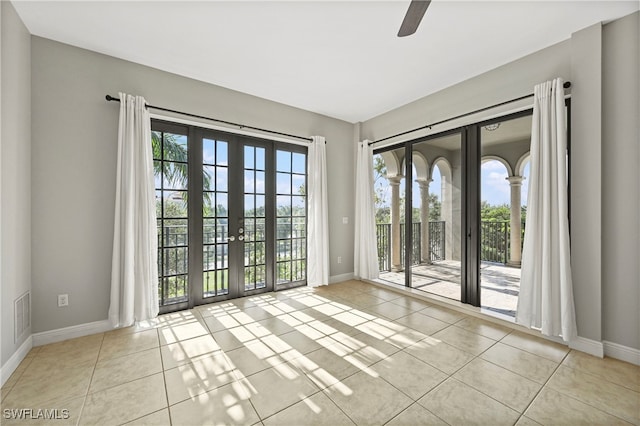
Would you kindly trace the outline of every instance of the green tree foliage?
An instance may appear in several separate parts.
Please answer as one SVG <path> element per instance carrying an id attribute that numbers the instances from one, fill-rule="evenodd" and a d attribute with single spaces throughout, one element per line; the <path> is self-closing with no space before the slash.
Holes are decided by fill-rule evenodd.
<path id="1" fill-rule="evenodd" d="M 486 201 L 481 201 L 481 220 L 487 222 L 501 222 L 510 221 L 510 206 L 507 204 L 495 205 L 491 205 Z M 521 215 L 522 221 L 526 221 L 526 206 L 522 206 L 521 211 Z"/>

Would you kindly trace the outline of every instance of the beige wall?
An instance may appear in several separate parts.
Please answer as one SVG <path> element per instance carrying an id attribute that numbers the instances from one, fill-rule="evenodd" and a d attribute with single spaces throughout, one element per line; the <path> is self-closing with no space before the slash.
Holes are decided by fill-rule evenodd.
<path id="1" fill-rule="evenodd" d="M 603 116 L 602 139 L 602 254 L 603 340 L 633 348 L 640 348 L 640 196 L 638 192 L 640 188 L 640 86 L 639 58 L 640 54 L 640 13 L 636 13 L 623 19 L 604 25 L 602 34 L 603 54 L 602 110 Z"/>
<path id="2" fill-rule="evenodd" d="M 353 272 L 353 163 L 353 125 L 345 122 L 100 54 L 34 36 L 32 41 L 33 187 L 33 323 L 34 333 L 106 319 L 109 302 L 118 118 L 118 104 L 104 101 L 105 94 L 117 95 L 119 91 L 142 95 L 151 104 L 304 136 L 321 135 L 327 137 L 331 277 Z M 69 308 L 57 308 L 56 294 L 69 293 Z M 350 218 L 347 225 L 341 224 L 344 216 Z M 342 264 L 337 263 L 337 256 L 342 256 Z"/>
<path id="3" fill-rule="evenodd" d="M 0 4 L 1 16 L 1 104 L 0 189 L 0 250 L 1 324 L 0 351 L 1 363 L 2 367 L 30 334 L 30 330 L 26 331 L 21 339 L 14 343 L 14 300 L 31 289 L 31 237 L 30 226 L 31 204 L 31 188 L 30 99 L 30 35 L 10 3 L 3 0 Z"/>

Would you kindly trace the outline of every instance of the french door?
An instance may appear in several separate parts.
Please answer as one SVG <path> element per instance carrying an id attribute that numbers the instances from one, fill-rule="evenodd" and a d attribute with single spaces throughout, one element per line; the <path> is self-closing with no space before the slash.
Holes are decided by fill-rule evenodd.
<path id="1" fill-rule="evenodd" d="M 306 284 L 306 147 L 281 143 L 190 126 L 153 120 L 152 125 L 158 225 L 159 302 L 162 313 L 187 308 L 197 305 Z"/>

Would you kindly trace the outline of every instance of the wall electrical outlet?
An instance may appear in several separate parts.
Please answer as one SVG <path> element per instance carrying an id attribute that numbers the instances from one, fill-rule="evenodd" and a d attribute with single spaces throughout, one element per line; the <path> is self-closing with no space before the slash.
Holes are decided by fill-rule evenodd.
<path id="1" fill-rule="evenodd" d="M 61 294 L 59 295 L 58 296 L 58 307 L 64 307 L 69 305 L 69 303 L 68 294 Z"/>
<path id="2" fill-rule="evenodd" d="M 342 263 L 342 258 L 343 257 L 339 256 L 337 258 L 337 263 L 340 264 Z"/>

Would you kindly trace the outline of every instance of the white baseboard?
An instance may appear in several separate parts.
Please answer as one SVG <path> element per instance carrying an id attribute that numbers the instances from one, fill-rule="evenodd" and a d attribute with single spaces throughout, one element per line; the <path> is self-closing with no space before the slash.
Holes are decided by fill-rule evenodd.
<path id="1" fill-rule="evenodd" d="M 344 274 L 332 276 L 329 277 L 329 284 L 331 284 L 349 280 L 354 279 L 354 274 L 352 273 L 346 273 L 348 274 Z"/>
<path id="2" fill-rule="evenodd" d="M 640 350 L 615 343 L 606 341 L 604 341 L 604 353 L 606 356 L 634 364 L 640 366 Z"/>
<path id="3" fill-rule="evenodd" d="M 109 320 L 103 320 L 94 322 L 83 324 L 32 334 L 33 342 L 33 346 L 39 346 L 70 339 L 108 331 L 112 330 L 113 328 Z"/>
<path id="4" fill-rule="evenodd" d="M 29 336 L 20 346 L 13 355 L 9 358 L 5 364 L 0 367 L 0 386 L 4 386 L 4 385 L 26 356 L 33 347 L 33 343 L 32 336 Z"/>
<path id="5" fill-rule="evenodd" d="M 604 357 L 604 347 L 602 342 L 596 341 L 582 337 L 577 337 L 576 339 L 571 341 L 568 346 L 571 348 L 597 357 L 602 358 Z"/>

